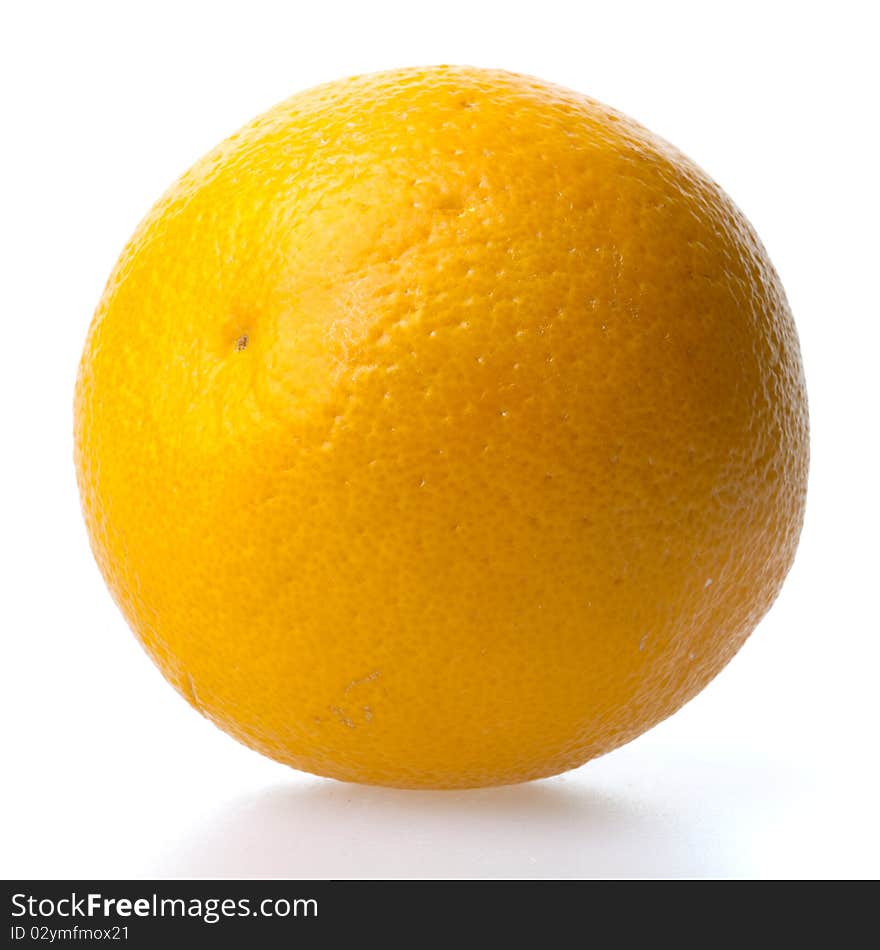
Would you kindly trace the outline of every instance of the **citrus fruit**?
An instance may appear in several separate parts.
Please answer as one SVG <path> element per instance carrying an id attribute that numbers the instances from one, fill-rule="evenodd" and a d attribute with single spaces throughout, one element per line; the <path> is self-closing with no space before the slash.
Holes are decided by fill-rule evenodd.
<path id="1" fill-rule="evenodd" d="M 679 151 L 623 115 L 575 92 L 506 71 L 442 67 L 399 70 L 339 81 L 294 96 L 245 126 L 195 165 L 159 201 L 132 237 L 110 278 L 89 331 L 75 392 L 75 455 L 86 522 L 97 562 L 125 617 L 166 678 L 205 716 L 253 749 L 300 769 L 345 780 L 409 787 L 464 787 L 517 782 L 564 771 L 619 746 L 668 716 L 706 685 L 733 656 L 773 601 L 793 558 L 803 514 L 808 452 L 807 406 L 796 332 L 780 281 L 751 226 L 722 190 Z"/>

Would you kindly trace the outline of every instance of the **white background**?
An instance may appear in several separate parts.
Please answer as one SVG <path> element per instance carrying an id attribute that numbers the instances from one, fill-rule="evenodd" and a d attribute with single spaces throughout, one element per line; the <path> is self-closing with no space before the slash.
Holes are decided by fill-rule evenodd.
<path id="1" fill-rule="evenodd" d="M 2 626 L 3 830 L 0 871 L 3 876 L 585 877 L 590 876 L 878 876 L 877 686 L 880 652 L 877 606 L 878 472 L 878 168 L 876 31 L 867 20 L 872 4 L 534 2 L 194 3 L 4 3 L 0 32 L 3 106 L 0 212 L 2 262 Z M 249 118 L 302 87 L 360 71 L 437 62 L 467 63 L 529 72 L 591 94 L 630 114 L 686 151 L 728 190 L 755 224 L 784 280 L 801 334 L 811 403 L 813 457 L 807 519 L 797 562 L 774 609 L 730 667 L 681 713 L 620 751 L 560 778 L 518 787 L 463 793 L 412 793 L 351 786 L 304 776 L 247 751 L 195 714 L 153 669 L 111 602 L 90 555 L 80 516 L 71 458 L 71 400 L 77 362 L 89 319 L 117 253 L 151 203 L 193 160 Z"/>

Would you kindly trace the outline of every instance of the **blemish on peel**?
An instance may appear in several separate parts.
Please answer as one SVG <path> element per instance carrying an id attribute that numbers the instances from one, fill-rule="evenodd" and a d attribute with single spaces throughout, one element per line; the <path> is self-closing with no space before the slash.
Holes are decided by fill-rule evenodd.
<path id="1" fill-rule="evenodd" d="M 639 642 L 639 651 L 641 652 L 644 650 L 649 634 L 645 633 L 641 638 Z"/>
<path id="2" fill-rule="evenodd" d="M 357 689 L 375 681 L 381 674 L 381 670 L 374 670 L 365 676 L 351 680 L 342 692 L 342 697 L 338 705 L 332 705 L 327 707 L 332 716 L 347 728 L 354 729 L 358 726 L 372 721 L 374 714 L 371 706 L 363 703 L 363 699 L 371 698 L 367 696 L 361 696 L 359 704 L 351 694 Z M 315 722 L 319 721 L 315 716 Z"/>
<path id="3" fill-rule="evenodd" d="M 185 695 L 188 700 L 200 713 L 204 714 L 203 711 L 201 702 L 197 694 L 193 678 L 191 674 L 187 674 L 184 681 L 184 689 Z"/>
<path id="4" fill-rule="evenodd" d="M 707 578 L 704 584 L 704 589 L 705 589 L 711 586 L 714 580 L 710 577 L 711 578 Z"/>
<path id="5" fill-rule="evenodd" d="M 344 694 L 347 695 L 355 688 L 359 686 L 375 680 L 382 675 L 380 670 L 375 670 L 363 677 L 352 680 L 344 690 Z"/>
<path id="6" fill-rule="evenodd" d="M 356 728 L 355 724 L 344 712 L 340 707 L 335 706 L 331 706 L 330 710 L 339 721 L 348 728 Z"/>
<path id="7" fill-rule="evenodd" d="M 238 352 L 242 351 L 248 347 L 249 337 L 247 333 L 242 333 L 236 340 L 234 345 L 234 349 Z"/>

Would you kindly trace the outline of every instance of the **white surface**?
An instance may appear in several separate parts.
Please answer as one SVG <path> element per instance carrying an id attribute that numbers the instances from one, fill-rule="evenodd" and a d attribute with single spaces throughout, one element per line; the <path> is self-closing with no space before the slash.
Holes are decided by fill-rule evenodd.
<path id="1" fill-rule="evenodd" d="M 702 3 L 438 3 L 264 4 L 232 4 L 6 4 L 0 31 L 4 124 L 0 205 L 3 278 L 2 389 L 3 726 L 1 874 L 9 877 L 188 875 L 247 876 L 554 877 L 599 875 L 878 876 L 877 682 L 880 657 L 876 603 L 877 541 L 878 330 L 876 52 L 867 3 L 713 5 Z M 608 101 L 680 146 L 722 183 L 753 221 L 782 275 L 799 325 L 811 398 L 813 457 L 807 522 L 797 563 L 775 608 L 731 666 L 685 710 L 633 744 L 568 776 L 527 786 L 470 793 L 394 793 L 312 779 L 260 758 L 217 731 L 179 700 L 144 656 L 108 597 L 86 545 L 71 463 L 71 399 L 77 361 L 92 310 L 122 244 L 159 193 L 199 155 L 256 113 L 300 88 L 353 72 L 443 61 L 502 67 L 541 75 Z"/>

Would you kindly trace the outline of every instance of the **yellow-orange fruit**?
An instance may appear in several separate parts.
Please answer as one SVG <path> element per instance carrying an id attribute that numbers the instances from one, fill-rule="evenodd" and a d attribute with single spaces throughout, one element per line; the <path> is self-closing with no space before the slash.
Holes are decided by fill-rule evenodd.
<path id="1" fill-rule="evenodd" d="M 721 189 L 681 153 L 628 118 L 584 96 L 535 79 L 499 71 L 444 67 L 400 70 L 340 81 L 295 96 L 259 117 L 202 159 L 171 188 L 139 227 L 109 280 L 88 335 L 76 389 L 75 438 L 78 479 L 92 545 L 105 579 L 129 623 L 168 680 L 202 713 L 249 746 L 300 769 L 347 780 L 411 787 L 464 787 L 522 781 L 570 769 L 637 736 L 692 698 L 732 657 L 775 598 L 794 555 L 803 513 L 808 450 L 806 397 L 795 327 L 779 280 L 753 229 Z"/>

